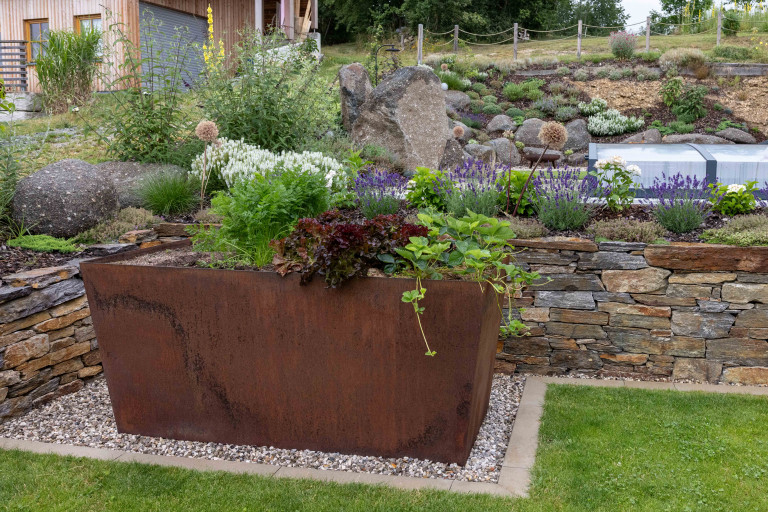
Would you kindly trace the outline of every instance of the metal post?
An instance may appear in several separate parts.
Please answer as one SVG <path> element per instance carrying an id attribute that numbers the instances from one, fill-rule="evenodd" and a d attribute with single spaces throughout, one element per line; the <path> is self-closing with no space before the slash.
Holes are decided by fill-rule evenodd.
<path id="1" fill-rule="evenodd" d="M 458 53 L 459 32 L 459 25 L 455 25 L 454 28 L 454 32 L 453 49 L 454 53 Z"/>
<path id="2" fill-rule="evenodd" d="M 720 46 L 721 41 L 722 23 L 722 9 L 720 9 L 719 11 L 718 9 L 717 30 L 717 46 Z"/>
<path id="3" fill-rule="evenodd" d="M 650 52 L 650 23 L 651 19 L 649 15 L 646 20 L 646 53 Z"/>
<path id="4" fill-rule="evenodd" d="M 419 24 L 418 27 L 417 55 L 417 64 L 421 66 L 423 59 L 423 24 Z"/>
<path id="5" fill-rule="evenodd" d="M 582 33 L 582 20 L 578 20 L 578 27 L 577 48 L 577 58 L 579 58 L 580 60 L 581 55 Z"/>
<path id="6" fill-rule="evenodd" d="M 513 32 L 514 30 L 513 39 L 513 56 L 516 61 L 517 58 L 517 53 L 518 31 L 518 24 L 519 23 L 515 22 Z"/>

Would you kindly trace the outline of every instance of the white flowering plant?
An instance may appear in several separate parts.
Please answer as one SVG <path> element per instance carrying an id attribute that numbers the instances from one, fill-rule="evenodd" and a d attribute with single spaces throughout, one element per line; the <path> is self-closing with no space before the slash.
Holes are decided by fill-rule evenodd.
<path id="1" fill-rule="evenodd" d="M 588 120 L 587 129 L 590 134 L 597 136 L 604 136 L 619 135 L 624 133 L 636 131 L 641 128 L 645 123 L 643 119 L 633 116 L 628 117 L 621 114 L 618 110 L 612 109 L 608 109 L 590 116 Z"/>
<path id="2" fill-rule="evenodd" d="M 744 184 L 732 184 L 728 185 L 717 183 L 709 185 L 710 193 L 710 197 L 709 201 L 713 204 L 714 211 L 728 216 L 732 216 L 752 212 L 756 206 L 756 201 L 754 194 L 757 185 L 757 181 L 749 181 Z"/>
<path id="3" fill-rule="evenodd" d="M 641 176 L 641 170 L 639 166 L 632 164 L 627 164 L 626 160 L 617 155 L 609 159 L 605 160 L 598 160 L 590 174 L 594 176 L 599 180 L 607 206 L 611 211 L 620 211 L 629 207 L 635 197 L 635 178 Z"/>

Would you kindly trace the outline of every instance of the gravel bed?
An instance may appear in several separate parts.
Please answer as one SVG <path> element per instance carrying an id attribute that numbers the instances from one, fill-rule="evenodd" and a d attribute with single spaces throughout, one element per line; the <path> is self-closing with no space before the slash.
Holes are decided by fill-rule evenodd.
<path id="1" fill-rule="evenodd" d="M 465 467 L 411 458 L 387 458 L 319 452 L 315 451 L 173 440 L 117 433 L 106 383 L 103 377 L 96 378 L 77 393 L 67 395 L 17 418 L 9 419 L 0 425 L 0 437 L 121 450 L 141 453 L 221 460 L 252 462 L 294 467 L 300 467 L 428 478 L 440 478 L 470 481 L 497 482 L 526 378 L 517 376 L 494 375 L 489 410 Z"/>

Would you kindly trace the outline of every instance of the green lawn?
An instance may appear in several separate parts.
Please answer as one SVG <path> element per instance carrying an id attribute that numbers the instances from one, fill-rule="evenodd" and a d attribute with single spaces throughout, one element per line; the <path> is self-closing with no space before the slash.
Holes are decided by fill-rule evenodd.
<path id="1" fill-rule="evenodd" d="M 400 491 L 387 488 L 278 479 L 220 473 L 205 473 L 161 467 L 39 455 L 10 451 L 0 452 L 0 506 L 3 510 L 110 511 L 286 510 L 331 511 L 341 510 L 528 511 L 634 511 L 752 511 L 768 510 L 768 397 L 669 392 L 557 385 L 548 387 L 531 499 L 514 500 L 431 491 Z"/>

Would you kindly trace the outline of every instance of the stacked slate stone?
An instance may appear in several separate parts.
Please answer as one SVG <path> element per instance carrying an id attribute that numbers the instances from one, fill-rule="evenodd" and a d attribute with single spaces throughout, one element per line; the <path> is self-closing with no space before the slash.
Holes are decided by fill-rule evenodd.
<path id="1" fill-rule="evenodd" d="M 519 317 L 528 327 L 528 335 L 504 340 L 499 346 L 496 365 L 501 370 L 553 375 L 583 373 L 599 375 L 768 385 L 768 250 L 764 247 L 739 248 L 701 244 L 646 245 L 639 243 L 607 242 L 596 244 L 589 240 L 553 237 L 544 239 L 515 241 L 516 246 L 528 248 L 516 255 L 517 262 L 526 268 L 540 273 L 543 277 L 515 299 L 515 306 L 525 308 Z"/>

